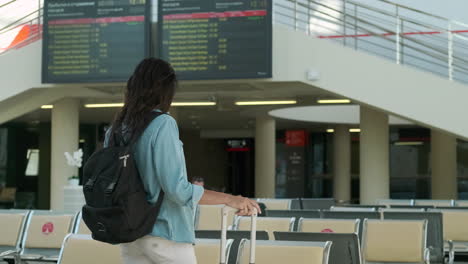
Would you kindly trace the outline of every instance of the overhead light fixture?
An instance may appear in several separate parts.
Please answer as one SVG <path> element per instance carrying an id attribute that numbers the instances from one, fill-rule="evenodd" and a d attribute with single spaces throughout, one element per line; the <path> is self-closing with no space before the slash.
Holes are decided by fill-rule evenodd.
<path id="1" fill-rule="evenodd" d="M 175 107 L 180 106 L 215 106 L 216 104 L 216 102 L 174 102 L 170 105 Z"/>
<path id="2" fill-rule="evenodd" d="M 88 108 L 108 108 L 119 107 L 123 107 L 124 104 L 122 103 L 103 103 L 101 104 L 85 104 L 85 107 Z"/>
<path id="3" fill-rule="evenodd" d="M 401 142 L 395 142 L 394 145 L 399 146 L 412 146 L 423 145 L 424 143 L 425 142 L 417 141 L 411 141 L 403 142 L 399 141 Z"/>
<path id="4" fill-rule="evenodd" d="M 53 105 L 43 105 L 42 104 L 41 109 L 53 109 Z"/>
<path id="5" fill-rule="evenodd" d="M 293 104 L 297 104 L 297 101 L 295 100 L 283 100 L 279 101 L 239 101 L 235 102 L 236 105 L 241 106 L 245 106 L 262 105 L 280 105 Z"/>
<path id="6" fill-rule="evenodd" d="M 329 133 L 334 133 L 334 129 L 327 129 L 326 132 Z"/>
<path id="7" fill-rule="evenodd" d="M 361 132 L 361 129 L 359 128 L 353 128 L 349 129 L 349 132 L 353 133 L 357 133 Z"/>
<path id="8" fill-rule="evenodd" d="M 174 102 L 170 105 L 173 106 L 212 106 L 216 105 L 216 102 Z M 104 103 L 102 104 L 85 104 L 85 107 L 88 108 L 106 108 L 119 107 L 123 107 L 124 105 L 124 103 Z"/>
<path id="9" fill-rule="evenodd" d="M 323 104 L 347 104 L 351 103 L 351 100 L 347 99 L 321 99 L 316 101 L 318 102 L 316 103 Z"/>

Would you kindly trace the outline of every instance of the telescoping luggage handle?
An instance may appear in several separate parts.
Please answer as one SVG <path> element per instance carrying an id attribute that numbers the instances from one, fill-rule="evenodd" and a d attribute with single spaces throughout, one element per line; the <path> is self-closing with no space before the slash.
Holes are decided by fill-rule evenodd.
<path id="1" fill-rule="evenodd" d="M 222 210 L 222 222 L 221 245 L 221 252 L 220 257 L 221 259 L 220 264 L 225 264 L 226 262 L 226 255 L 227 233 L 227 221 L 228 213 L 231 211 L 236 211 L 238 210 L 231 207 L 224 206 Z M 250 258 L 249 262 L 250 264 L 254 264 L 255 262 L 255 256 L 256 234 L 256 222 L 258 213 L 256 208 L 253 208 L 253 213 L 251 217 L 251 225 L 250 248 Z"/>

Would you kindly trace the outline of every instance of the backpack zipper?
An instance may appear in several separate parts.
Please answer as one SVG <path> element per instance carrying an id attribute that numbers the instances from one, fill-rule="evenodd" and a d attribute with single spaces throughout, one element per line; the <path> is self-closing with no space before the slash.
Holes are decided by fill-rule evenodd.
<path id="1" fill-rule="evenodd" d="M 123 160 L 124 164 L 124 166 L 125 168 L 127 164 L 127 160 L 130 156 L 130 154 L 125 155 L 118 158 L 121 160 Z"/>

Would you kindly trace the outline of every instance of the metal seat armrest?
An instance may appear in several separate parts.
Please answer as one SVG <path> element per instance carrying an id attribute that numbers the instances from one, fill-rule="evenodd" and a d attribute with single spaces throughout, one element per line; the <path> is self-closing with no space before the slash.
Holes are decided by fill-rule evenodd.
<path id="1" fill-rule="evenodd" d="M 17 251 L 12 250 L 8 250 L 4 252 L 1 252 L 0 254 L 0 258 L 13 254 L 17 253 Z"/>
<path id="2" fill-rule="evenodd" d="M 450 241 L 447 241 L 449 245 L 449 255 L 448 264 L 454 264 L 455 254 L 454 244 L 452 240 L 448 240 Z"/>
<path id="3" fill-rule="evenodd" d="M 426 248 L 424 252 L 424 260 L 425 264 L 430 264 L 431 253 L 431 249 L 430 248 Z"/>
<path id="4" fill-rule="evenodd" d="M 45 257 L 41 258 L 41 260 L 46 261 L 57 262 L 59 257 L 60 256 L 53 256 L 49 257 Z"/>
<path id="5" fill-rule="evenodd" d="M 22 260 L 28 260 L 32 261 L 35 260 L 39 261 L 45 256 L 39 255 L 35 255 L 25 254 L 27 255 L 21 254 L 23 255 L 19 255 Z"/>

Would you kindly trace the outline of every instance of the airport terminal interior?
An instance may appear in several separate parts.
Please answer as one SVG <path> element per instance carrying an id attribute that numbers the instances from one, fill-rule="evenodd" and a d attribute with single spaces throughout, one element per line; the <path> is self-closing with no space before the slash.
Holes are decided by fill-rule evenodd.
<path id="1" fill-rule="evenodd" d="M 203 185 L 205 189 L 256 199 L 264 210 L 253 216 L 239 216 L 220 205 L 199 205 L 194 209 L 195 253 L 199 264 L 290 263 L 305 264 L 428 263 L 448 264 L 468 262 L 468 129 L 466 99 L 468 95 L 468 2 L 464 0 L 75 0 L 0 0 L 0 263 L 122 263 L 118 246 L 96 241 L 83 220 L 81 209 L 85 202 L 83 168 L 92 154 L 103 148 L 106 132 L 123 106 L 127 82 L 139 61 L 149 57 L 162 58 L 173 66 L 178 79 L 175 96 L 168 113 L 176 120 L 185 156 L 188 180 Z M 227 221 L 227 242 L 222 244 L 221 229 L 223 221 Z M 256 223 L 255 237 L 250 232 L 252 221 Z"/>

